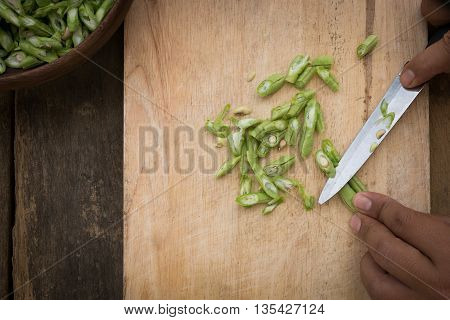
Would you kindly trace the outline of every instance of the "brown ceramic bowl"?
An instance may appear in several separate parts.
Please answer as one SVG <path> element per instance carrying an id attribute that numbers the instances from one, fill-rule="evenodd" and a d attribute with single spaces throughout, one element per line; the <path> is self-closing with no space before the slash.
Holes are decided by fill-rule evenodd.
<path id="1" fill-rule="evenodd" d="M 76 49 L 61 57 L 50 64 L 46 64 L 27 70 L 14 69 L 8 68 L 6 72 L 0 76 L 0 90 L 6 90 L 34 86 L 49 81 L 53 80 L 73 70 L 78 65 L 86 61 L 87 57 L 92 57 L 111 37 L 122 23 L 127 12 L 133 0 L 117 0 L 116 2 L 102 22 L 95 31 L 90 34 L 87 39 L 80 44 Z"/>

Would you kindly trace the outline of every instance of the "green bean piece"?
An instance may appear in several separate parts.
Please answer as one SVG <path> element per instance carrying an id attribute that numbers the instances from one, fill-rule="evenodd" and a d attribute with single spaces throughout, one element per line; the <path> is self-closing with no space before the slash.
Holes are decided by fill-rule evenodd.
<path id="1" fill-rule="evenodd" d="M 0 44 L 3 49 L 8 52 L 10 52 L 14 49 L 15 45 L 13 39 L 9 33 L 0 28 Z"/>
<path id="2" fill-rule="evenodd" d="M 312 66 L 308 66 L 299 76 L 295 83 L 295 87 L 299 89 L 302 89 L 309 83 L 316 72 L 316 68 Z"/>
<path id="3" fill-rule="evenodd" d="M 14 51 L 6 60 L 5 58 L 5 63 L 7 67 L 12 68 L 16 68 L 27 69 L 41 64 L 42 62 L 38 59 L 32 56 L 28 56 L 22 51 Z"/>
<path id="4" fill-rule="evenodd" d="M 25 13 L 22 5 L 21 0 L 3 0 L 2 2 L 11 9 L 15 11 L 18 14 L 22 15 Z"/>
<path id="5" fill-rule="evenodd" d="M 225 118 L 229 112 L 231 107 L 230 104 L 226 104 L 220 113 L 215 119 L 214 121 L 208 120 L 207 120 L 205 124 L 205 128 L 211 133 L 216 136 L 220 137 L 225 138 L 230 134 L 230 130 L 229 126 L 225 125 L 223 122 Z"/>
<path id="6" fill-rule="evenodd" d="M 220 177 L 221 177 L 231 172 L 232 170 L 237 164 L 240 160 L 241 156 L 237 156 L 225 162 L 218 170 L 215 175 L 217 178 Z"/>
<path id="7" fill-rule="evenodd" d="M 73 50 L 70 48 L 65 47 L 63 48 L 56 51 L 56 52 L 59 57 L 63 56 L 67 54 L 71 51 Z"/>
<path id="8" fill-rule="evenodd" d="M 269 121 L 264 121 L 264 122 L 260 124 L 263 126 L 258 125 L 250 134 L 258 140 L 263 140 L 263 139 L 268 133 L 280 131 L 284 131 L 287 127 L 288 123 L 286 120 L 283 120 L 279 119 L 281 120 Z"/>
<path id="9" fill-rule="evenodd" d="M 356 209 L 354 205 L 353 204 L 353 199 L 356 193 L 350 186 L 349 184 L 346 184 L 338 193 L 341 199 L 344 203 L 352 212 L 356 212 Z"/>
<path id="10" fill-rule="evenodd" d="M 0 59 L 0 74 L 3 74 L 6 70 L 6 65 L 5 61 L 1 58 Z"/>
<path id="11" fill-rule="evenodd" d="M 37 48 L 30 43 L 30 42 L 26 40 L 22 40 L 19 44 L 20 49 L 22 50 L 27 54 L 35 57 L 43 61 L 50 63 L 57 59 L 58 57 L 54 52 L 39 48 Z"/>
<path id="12" fill-rule="evenodd" d="M 318 75 L 330 89 L 334 92 L 338 91 L 339 89 L 339 84 L 336 79 L 331 73 L 329 70 L 324 67 L 320 66 L 319 65 L 316 69 Z"/>
<path id="13" fill-rule="evenodd" d="M 53 32 L 53 31 L 49 26 L 38 20 L 30 16 L 20 16 L 19 19 L 21 26 L 29 29 L 33 31 L 38 35 L 41 36 L 52 36 Z"/>
<path id="14" fill-rule="evenodd" d="M 3 0 L 1 0 L 0 3 L 0 17 L 4 19 L 7 22 L 17 27 L 20 27 L 21 25 L 19 18 L 16 13 L 12 10 L 5 4 Z"/>
<path id="15" fill-rule="evenodd" d="M 241 129 L 246 129 L 254 126 L 262 122 L 262 120 L 258 119 L 251 118 L 247 118 L 245 119 L 240 119 L 240 120 L 236 122 L 236 126 L 240 128 Z"/>
<path id="16" fill-rule="evenodd" d="M 291 106 L 289 110 L 285 116 L 285 119 L 290 119 L 290 118 L 299 116 L 299 115 L 306 105 L 308 101 L 314 97 L 315 96 L 315 92 L 316 91 L 307 89 L 308 90 L 301 91 L 296 94 L 291 100 Z"/>
<path id="17" fill-rule="evenodd" d="M 316 131 L 320 133 L 323 133 L 325 129 L 325 125 L 322 111 L 320 105 L 319 105 L 318 109 L 318 113 L 316 127 Z"/>
<path id="18" fill-rule="evenodd" d="M 386 116 L 387 115 L 388 105 L 387 101 L 384 99 L 383 99 L 381 104 L 380 106 L 380 110 L 383 116 Z"/>
<path id="19" fill-rule="evenodd" d="M 290 190 L 299 186 L 299 182 L 296 180 L 295 179 L 287 178 L 279 176 L 276 176 L 272 178 L 272 180 L 277 188 L 284 192 L 288 192 Z"/>
<path id="20" fill-rule="evenodd" d="M 291 155 L 284 155 L 279 158 L 273 161 L 272 161 L 263 168 L 265 174 L 270 177 L 281 176 L 284 174 L 294 165 L 295 161 L 295 156 Z"/>
<path id="21" fill-rule="evenodd" d="M 51 4 L 51 0 L 35 0 L 36 4 L 40 7 L 44 7 L 49 5 Z"/>
<path id="22" fill-rule="evenodd" d="M 285 81 L 291 83 L 295 83 L 300 74 L 305 70 L 309 63 L 309 56 L 297 55 L 293 60 L 291 63 L 286 76 Z"/>
<path id="23" fill-rule="evenodd" d="M 269 148 L 273 148 L 279 145 L 281 141 L 284 137 L 285 136 L 286 130 L 284 130 L 282 131 L 269 133 L 262 139 L 261 144 Z"/>
<path id="24" fill-rule="evenodd" d="M 282 119 L 285 117 L 289 110 L 291 106 L 291 102 L 288 102 L 276 107 L 271 110 L 271 118 L 272 122 L 274 120 Z"/>
<path id="25" fill-rule="evenodd" d="M 271 149 L 270 147 L 262 143 L 258 146 L 256 153 L 258 157 L 263 158 L 267 156 Z"/>
<path id="26" fill-rule="evenodd" d="M 241 195 L 236 198 L 236 201 L 240 206 L 245 207 L 250 207 L 259 204 L 267 203 L 271 201 L 273 199 L 265 193 L 263 192 L 258 192 L 256 193 L 252 193 Z"/>
<path id="27" fill-rule="evenodd" d="M 274 93 L 280 89 L 284 84 L 284 82 L 285 76 L 281 74 L 273 74 L 268 77 L 268 78 L 264 80 L 258 85 L 257 90 L 257 94 L 262 97 L 265 97 Z"/>
<path id="28" fill-rule="evenodd" d="M 277 199 L 274 199 L 268 203 L 268 207 L 267 205 L 262 211 L 262 214 L 265 215 L 269 214 L 269 213 L 273 212 L 276 207 L 283 202 L 283 199 L 281 198 Z"/>
<path id="29" fill-rule="evenodd" d="M 104 0 L 100 6 L 97 10 L 95 14 L 98 22 L 99 23 L 101 22 L 112 7 L 115 1 L 113 0 Z"/>
<path id="30" fill-rule="evenodd" d="M 80 28 L 80 23 L 78 11 L 79 11 L 78 7 L 74 7 L 74 8 L 69 9 L 67 13 L 67 25 L 69 29 L 69 31 L 73 33 Z"/>
<path id="31" fill-rule="evenodd" d="M 0 58 L 3 58 L 7 56 L 8 54 L 8 52 L 0 48 Z"/>
<path id="32" fill-rule="evenodd" d="M 83 3 L 79 8 L 79 17 L 80 19 L 83 23 L 90 31 L 94 31 L 98 26 L 98 24 L 94 11 L 92 7 L 89 3 Z"/>
<path id="33" fill-rule="evenodd" d="M 360 59 L 362 58 L 371 52 L 376 46 L 378 42 L 378 37 L 374 35 L 370 35 L 359 45 L 358 46 L 356 50 L 357 55 Z"/>
<path id="34" fill-rule="evenodd" d="M 304 208 L 308 211 L 314 208 L 315 204 L 315 197 L 307 193 L 304 186 L 303 185 L 299 183 L 298 188 L 299 195 L 302 200 Z"/>
<path id="35" fill-rule="evenodd" d="M 244 175 L 242 175 L 240 179 L 240 195 L 250 194 L 251 193 L 252 185 L 252 179 L 246 174 Z"/>
<path id="36" fill-rule="evenodd" d="M 293 146 L 297 144 L 299 134 L 300 130 L 300 123 L 298 119 L 296 118 L 291 118 L 289 122 L 287 130 L 284 138 L 289 146 Z"/>
<path id="37" fill-rule="evenodd" d="M 321 147 L 323 151 L 332 162 L 335 167 L 337 167 L 341 158 L 340 154 L 339 153 L 334 146 L 331 140 L 329 139 L 324 139 L 323 141 L 322 139 Z"/>
<path id="38" fill-rule="evenodd" d="M 264 192 L 272 198 L 277 199 L 279 198 L 279 196 L 277 188 L 270 178 L 266 175 L 261 167 L 258 162 L 255 154 L 254 154 L 249 150 L 247 153 L 247 158 L 257 180 L 262 188 L 263 188 Z"/>
<path id="39" fill-rule="evenodd" d="M 319 103 L 313 98 L 307 104 L 305 111 L 304 121 L 302 130 L 302 134 L 299 145 L 299 151 L 302 158 L 305 159 L 311 154 L 313 146 L 314 140 L 314 134 L 317 121 L 318 114 L 318 110 L 320 107 Z"/>
<path id="40" fill-rule="evenodd" d="M 35 0 L 25 0 L 22 2 L 22 6 L 23 8 L 25 13 L 28 14 L 32 13 L 35 7 Z"/>
<path id="41" fill-rule="evenodd" d="M 328 69 L 333 65 L 334 61 L 333 57 L 328 55 L 321 55 L 323 56 L 319 56 L 312 61 L 312 66 L 316 66 L 315 67 L 319 66 L 324 67 Z"/>
<path id="42" fill-rule="evenodd" d="M 60 8 L 65 8 L 68 6 L 68 2 L 66 1 L 61 1 L 57 3 L 53 3 L 53 2 L 45 6 L 39 8 L 35 10 L 33 16 L 36 18 L 42 18 L 47 17 L 50 13 L 55 12 Z"/>
<path id="43" fill-rule="evenodd" d="M 246 143 L 244 140 L 241 151 L 240 168 L 240 172 L 241 176 L 247 175 L 249 171 L 250 168 L 249 165 L 247 158 L 247 148 Z"/>
<path id="44" fill-rule="evenodd" d="M 391 112 L 387 114 L 386 115 L 384 118 L 385 123 L 386 121 L 386 128 L 389 129 L 390 129 L 395 118 L 395 113 L 393 112 Z"/>
<path id="45" fill-rule="evenodd" d="M 89 2 L 94 9 L 97 10 L 101 5 L 103 0 L 88 0 L 84 2 Z"/>
<path id="46" fill-rule="evenodd" d="M 247 150 L 247 151 L 251 151 L 252 154 L 256 154 L 257 153 L 258 145 L 259 142 L 253 137 L 248 134 L 247 133 L 245 142 Z"/>
<path id="47" fill-rule="evenodd" d="M 68 0 L 68 8 L 70 9 L 72 8 L 76 8 L 80 7 L 84 0 Z"/>
<path id="48" fill-rule="evenodd" d="M 348 183 L 350 186 L 356 193 L 361 192 L 367 191 L 367 187 L 366 186 L 357 176 L 353 176 L 352 179 L 350 179 Z"/>
<path id="49" fill-rule="evenodd" d="M 328 157 L 323 150 L 319 149 L 316 153 L 315 155 L 315 159 L 316 163 L 322 172 L 329 178 L 334 178 L 336 174 L 335 166 L 334 166 L 332 161 Z"/>
<path id="50" fill-rule="evenodd" d="M 37 48 L 52 49 L 58 50 L 63 48 L 61 42 L 56 40 L 52 38 L 35 36 L 32 36 L 27 39 L 31 44 Z"/>
<path id="51" fill-rule="evenodd" d="M 66 26 L 66 24 L 63 18 L 55 12 L 50 12 L 48 16 L 50 22 L 50 26 L 51 26 L 53 30 L 59 32 L 61 35 L 62 36 L 65 30 Z"/>
<path id="52" fill-rule="evenodd" d="M 245 130 L 241 129 L 241 130 L 231 133 L 228 137 L 228 142 L 229 148 L 233 156 L 237 156 L 241 155 L 242 149 L 242 147 L 244 143 L 245 134 Z"/>
<path id="53" fill-rule="evenodd" d="M 264 120 L 251 130 L 250 129 L 249 135 L 255 138 L 259 137 L 260 136 L 264 136 L 265 132 L 264 133 L 264 128 L 269 122 L 270 124 L 270 120 Z"/>

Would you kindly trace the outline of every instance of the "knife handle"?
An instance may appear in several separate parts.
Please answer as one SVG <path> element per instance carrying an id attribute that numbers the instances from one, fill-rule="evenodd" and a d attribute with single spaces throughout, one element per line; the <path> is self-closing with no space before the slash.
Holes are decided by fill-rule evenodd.
<path id="1" fill-rule="evenodd" d="M 429 40 L 427 46 L 428 47 L 441 39 L 450 29 L 450 23 L 440 27 L 434 32 L 431 35 L 430 33 Z"/>

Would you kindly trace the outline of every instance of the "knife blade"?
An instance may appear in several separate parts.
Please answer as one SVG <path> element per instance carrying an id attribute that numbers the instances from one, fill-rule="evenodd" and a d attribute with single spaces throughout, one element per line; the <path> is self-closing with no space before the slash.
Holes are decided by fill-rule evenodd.
<path id="1" fill-rule="evenodd" d="M 394 79 L 388 90 L 364 125 L 343 156 L 336 169 L 336 174 L 334 178 L 329 178 L 319 198 L 319 204 L 323 204 L 336 194 L 357 172 L 372 154 L 371 149 L 371 145 L 375 143 L 378 145 L 382 142 L 408 108 L 422 89 L 424 85 L 411 89 L 404 89 L 400 82 L 400 75 L 397 75 Z M 388 129 L 384 120 L 380 109 L 383 99 L 388 103 L 388 112 L 394 112 L 395 116 L 391 125 Z M 377 139 L 376 134 L 380 130 L 387 130 L 381 138 Z"/>

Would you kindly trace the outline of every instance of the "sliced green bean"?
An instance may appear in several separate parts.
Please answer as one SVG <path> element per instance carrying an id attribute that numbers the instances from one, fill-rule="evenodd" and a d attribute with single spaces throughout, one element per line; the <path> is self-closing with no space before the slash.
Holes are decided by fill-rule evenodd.
<path id="1" fill-rule="evenodd" d="M 262 124 L 264 124 L 261 131 L 260 129 L 256 136 L 253 136 L 258 140 L 262 140 L 267 134 L 272 132 L 283 131 L 287 129 L 288 123 L 286 120 L 284 120 L 278 119 L 280 120 L 269 121 Z M 258 128 L 257 126 L 255 130 Z"/>
<path id="2" fill-rule="evenodd" d="M 5 61 L 1 58 L 0 59 L 0 74 L 3 74 L 6 70 L 6 65 Z"/>
<path id="3" fill-rule="evenodd" d="M 13 39 L 10 34 L 1 28 L 0 29 L 0 45 L 2 46 L 5 51 L 10 52 L 14 49 L 15 45 Z"/>
<path id="4" fill-rule="evenodd" d="M 258 146 L 256 153 L 258 157 L 263 158 L 267 156 L 271 149 L 270 147 L 262 143 Z"/>
<path id="5" fill-rule="evenodd" d="M 55 12 L 50 12 L 48 16 L 50 23 L 51 26 L 53 30 L 61 33 L 61 35 L 62 35 L 66 27 L 66 24 L 63 18 Z"/>
<path id="6" fill-rule="evenodd" d="M 17 27 L 20 27 L 21 25 L 18 15 L 12 10 L 2 1 L 0 1 L 0 17 L 4 19 L 7 22 Z"/>
<path id="7" fill-rule="evenodd" d="M 266 175 L 261 167 L 258 162 L 256 155 L 255 155 L 249 150 L 247 153 L 247 157 L 250 165 L 254 173 L 257 180 L 262 188 L 263 188 L 264 192 L 272 198 L 277 199 L 279 198 L 279 196 L 277 188 L 270 178 Z"/>
<path id="8" fill-rule="evenodd" d="M 284 155 L 279 158 L 273 161 L 266 165 L 263 169 L 266 175 L 270 177 L 281 176 L 284 174 L 294 165 L 295 161 L 295 156 L 291 155 Z"/>
<path id="9" fill-rule="evenodd" d="M 259 142 L 253 137 L 248 134 L 246 136 L 246 140 L 245 144 L 246 144 L 247 151 L 249 151 L 253 154 L 256 154 L 257 152 Z"/>
<path id="10" fill-rule="evenodd" d="M 8 52 L 3 49 L 0 48 L 0 58 L 3 58 L 7 56 L 8 54 Z"/>
<path id="11" fill-rule="evenodd" d="M 323 150 L 319 149 L 316 153 L 315 155 L 315 159 L 316 163 L 322 172 L 329 178 L 334 178 L 336 174 L 335 166 L 334 166 L 332 161 L 328 157 Z"/>
<path id="12" fill-rule="evenodd" d="M 285 76 L 281 74 L 274 74 L 272 75 L 271 75 L 260 83 L 257 88 L 257 94 L 262 97 L 265 97 L 274 93 L 280 89 L 283 86 L 284 82 Z"/>
<path id="13" fill-rule="evenodd" d="M 290 65 L 285 81 L 291 83 L 295 83 L 300 74 L 305 70 L 309 63 L 309 56 L 297 55 L 293 60 Z"/>
<path id="14" fill-rule="evenodd" d="M 340 154 L 339 153 L 334 146 L 331 140 L 329 139 L 324 139 L 323 141 L 322 139 L 321 147 L 323 151 L 332 162 L 335 167 L 337 167 L 341 158 Z"/>
<path id="15" fill-rule="evenodd" d="M 315 58 L 312 62 L 312 66 L 316 66 L 315 67 L 319 66 L 324 67 L 328 69 L 333 65 L 334 61 L 333 57 L 328 55 L 323 55 Z"/>
<path id="16" fill-rule="evenodd" d="M 316 68 L 312 66 L 308 66 L 299 76 L 295 83 L 295 87 L 299 89 L 303 89 L 309 83 L 316 72 Z"/>
<path id="17" fill-rule="evenodd" d="M 370 150 L 369 148 L 370 153 L 373 153 L 376 149 L 378 146 L 379 145 L 375 142 L 370 145 Z"/>
<path id="18" fill-rule="evenodd" d="M 362 58 L 371 52 L 376 46 L 378 42 L 378 37 L 374 35 L 370 35 L 359 45 L 358 46 L 356 50 L 357 55 L 360 59 Z"/>
<path id="19" fill-rule="evenodd" d="M 304 186 L 303 185 L 299 183 L 298 188 L 298 190 L 300 197 L 302 200 L 305 210 L 307 210 L 308 211 L 313 209 L 315 205 L 315 197 L 311 195 L 306 191 Z"/>
<path id="20" fill-rule="evenodd" d="M 366 186 L 357 176 L 353 176 L 352 179 L 350 179 L 348 183 L 350 186 L 356 193 L 361 192 L 367 191 L 367 187 Z"/>
<path id="21" fill-rule="evenodd" d="M 324 67 L 321 66 L 317 66 L 319 67 L 316 67 L 317 73 L 318 75 L 330 89 L 334 92 L 338 91 L 339 89 L 339 84 L 335 77 L 333 76 L 329 70 Z"/>
<path id="22" fill-rule="evenodd" d="M 264 129 L 267 124 L 270 123 L 270 120 L 264 120 L 251 130 L 250 129 L 249 135 L 255 138 L 266 135 L 265 134 Z"/>
<path id="23" fill-rule="evenodd" d="M 250 194 L 251 193 L 252 185 L 252 178 L 247 175 L 242 175 L 240 179 L 240 195 Z"/>
<path id="24" fill-rule="evenodd" d="M 88 2 L 82 4 L 79 8 L 79 17 L 80 19 L 83 23 L 90 31 L 94 31 L 98 26 L 98 22 L 97 21 L 96 16 L 92 7 Z"/>
<path id="25" fill-rule="evenodd" d="M 237 156 L 225 162 L 218 170 L 215 175 L 217 176 L 215 177 L 221 177 L 231 172 L 232 170 L 237 164 L 240 160 L 241 156 Z"/>
<path id="26" fill-rule="evenodd" d="M 381 104 L 380 106 L 380 110 L 383 116 L 386 116 L 387 115 L 388 105 L 387 101 L 384 99 L 383 99 Z"/>
<path id="27" fill-rule="evenodd" d="M 30 42 L 26 40 L 22 40 L 19 44 L 20 49 L 24 51 L 27 54 L 35 57 L 39 59 L 48 63 L 52 62 L 58 58 L 58 57 L 55 52 L 46 50 L 45 49 L 37 48 L 30 43 Z"/>
<path id="28" fill-rule="evenodd" d="M 262 210 L 262 214 L 265 215 L 269 214 L 269 213 L 273 212 L 276 207 L 283 202 L 283 199 L 281 198 L 277 199 L 274 199 L 268 203 L 268 205 Z"/>
<path id="29" fill-rule="evenodd" d="M 308 101 L 312 99 L 315 95 L 315 91 L 307 89 L 299 92 L 292 98 L 291 102 L 291 106 L 289 110 L 285 116 L 285 120 L 290 118 L 299 116 L 299 115 L 306 105 Z"/>
<path id="30" fill-rule="evenodd" d="M 36 4 L 40 7 L 44 7 L 49 5 L 50 3 L 51 5 L 52 0 L 35 0 Z"/>
<path id="31" fill-rule="evenodd" d="M 276 107 L 271 110 L 271 120 L 275 120 L 282 119 L 285 117 L 289 110 L 291 106 L 291 102 L 288 102 Z"/>
<path id="32" fill-rule="evenodd" d="M 25 0 L 23 1 L 22 2 L 22 6 L 26 14 L 31 14 L 35 7 L 35 0 Z"/>
<path id="33" fill-rule="evenodd" d="M 10 68 L 15 68 L 26 69 L 42 64 L 42 62 L 38 59 L 32 56 L 28 56 L 27 54 L 22 51 L 14 51 L 9 57 L 5 59 L 5 64 Z"/>
<path id="34" fill-rule="evenodd" d="M 37 48 L 49 49 L 53 49 L 58 50 L 63 48 L 62 43 L 52 38 L 35 36 L 32 36 L 27 38 L 27 39 L 31 44 Z"/>
<path id="35" fill-rule="evenodd" d="M 296 118 L 291 118 L 289 122 L 287 130 L 284 139 L 285 139 L 287 144 L 291 146 L 293 146 L 297 144 L 298 138 L 300 131 L 300 123 L 298 119 Z"/>
<path id="36" fill-rule="evenodd" d="M 261 145 L 263 145 L 270 148 L 273 148 L 279 145 L 281 141 L 285 136 L 286 130 L 282 130 L 284 131 L 272 132 L 268 133 L 263 139 L 262 138 Z"/>
<path id="37" fill-rule="evenodd" d="M 353 203 L 353 199 L 356 193 L 350 186 L 349 184 L 346 184 L 338 193 L 340 197 L 344 203 L 350 210 L 350 211 L 354 212 L 357 210 L 356 209 Z"/>
<path id="38" fill-rule="evenodd" d="M 236 198 L 236 201 L 240 206 L 245 207 L 250 207 L 259 204 L 267 203 L 271 201 L 273 199 L 265 193 L 263 192 L 258 192 L 256 193 L 252 193 L 241 195 Z"/>
<path id="39" fill-rule="evenodd" d="M 241 176 L 247 175 L 249 171 L 250 168 L 249 165 L 247 158 L 247 147 L 245 141 L 242 146 L 241 152 L 240 167 L 240 172 Z"/>
<path id="40" fill-rule="evenodd" d="M 22 5 L 21 0 L 3 0 L 2 2 L 11 9 L 15 11 L 18 14 L 23 15 L 25 12 Z"/>
<path id="41" fill-rule="evenodd" d="M 313 146 L 314 140 L 314 135 L 317 122 L 318 110 L 320 107 L 319 103 L 313 98 L 307 104 L 305 110 L 305 114 L 302 131 L 302 134 L 299 145 L 299 151 L 302 158 L 305 159 L 311 154 Z"/>
<path id="42" fill-rule="evenodd" d="M 35 32 L 37 35 L 42 36 L 51 36 L 53 35 L 53 31 L 49 26 L 38 20 L 30 16 L 20 16 L 19 19 L 21 26 L 29 29 Z"/>
<path id="43" fill-rule="evenodd" d="M 208 120 L 207 120 L 205 124 L 205 128 L 211 133 L 216 136 L 224 138 L 228 136 L 230 133 L 230 127 L 224 124 L 224 122 L 223 122 L 231 107 L 230 104 L 226 104 L 220 114 L 216 117 L 214 121 Z"/>
<path id="44" fill-rule="evenodd" d="M 77 7 L 73 7 L 75 8 L 70 8 L 67 13 L 67 25 L 70 31 L 70 32 L 74 33 L 76 30 L 80 28 L 79 12 L 79 8 Z"/>
<path id="45" fill-rule="evenodd" d="M 228 137 L 228 142 L 230 150 L 233 156 L 237 156 L 241 155 L 242 149 L 243 143 L 244 145 L 245 134 L 245 130 L 241 129 L 241 130 L 231 133 Z"/>
<path id="46" fill-rule="evenodd" d="M 96 18 L 99 24 L 100 23 L 101 23 L 104 18 L 114 4 L 115 0 L 104 0 L 100 6 L 97 10 L 95 14 L 96 14 Z"/>
<path id="47" fill-rule="evenodd" d="M 289 178 L 287 178 L 279 176 L 276 176 L 272 178 L 272 180 L 276 186 L 276 187 L 282 191 L 287 192 L 290 190 L 299 186 L 299 182 L 297 180 Z"/>
<path id="48" fill-rule="evenodd" d="M 54 3 L 52 2 L 45 6 L 37 8 L 34 13 L 33 16 L 36 18 L 42 18 L 47 17 L 50 13 L 55 12 L 60 8 L 65 8 L 68 6 L 68 2 L 66 1 L 59 1 L 61 2 Z"/>
<path id="49" fill-rule="evenodd" d="M 247 119 L 242 119 L 236 122 L 236 126 L 240 128 L 241 129 L 246 129 L 254 126 L 262 122 L 263 121 L 259 119 L 249 118 L 245 118 Z"/>
<path id="50" fill-rule="evenodd" d="M 320 105 L 319 105 L 318 109 L 318 113 L 316 127 L 316 131 L 320 133 L 323 133 L 325 129 L 325 125 L 322 111 Z"/>
<path id="51" fill-rule="evenodd" d="M 385 115 L 384 120 L 386 124 L 386 128 L 389 129 L 390 129 L 395 118 L 395 113 L 393 112 L 391 112 Z"/>

